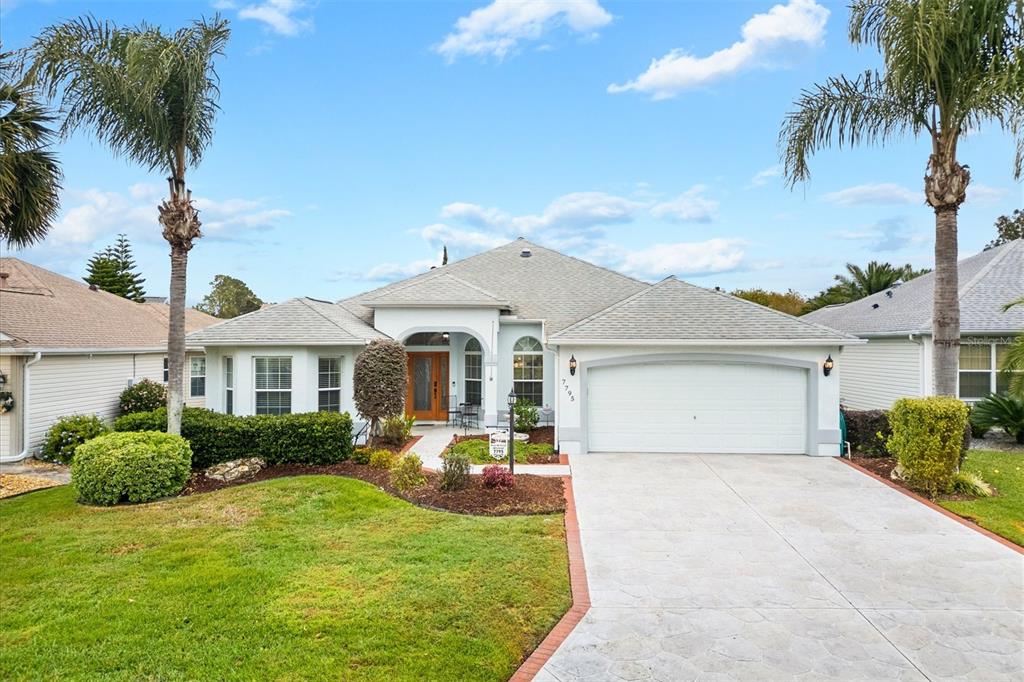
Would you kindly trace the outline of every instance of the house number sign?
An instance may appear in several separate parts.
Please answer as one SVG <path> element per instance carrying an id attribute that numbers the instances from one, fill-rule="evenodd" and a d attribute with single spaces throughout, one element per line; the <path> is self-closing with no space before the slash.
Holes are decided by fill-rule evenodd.
<path id="1" fill-rule="evenodd" d="M 570 388 L 566 379 L 562 378 L 562 383 L 563 387 L 571 402 L 575 402 L 575 397 L 573 392 Z"/>

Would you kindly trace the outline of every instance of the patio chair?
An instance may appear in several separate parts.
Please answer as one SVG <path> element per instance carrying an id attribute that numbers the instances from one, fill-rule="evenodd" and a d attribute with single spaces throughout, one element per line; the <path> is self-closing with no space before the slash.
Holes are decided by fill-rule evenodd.
<path id="1" fill-rule="evenodd" d="M 457 426 L 461 425 L 462 419 L 462 411 L 457 399 L 456 395 L 453 394 L 448 396 L 447 405 L 447 414 L 446 425 L 453 425 Z"/>
<path id="2" fill-rule="evenodd" d="M 480 418 L 480 406 L 478 405 L 463 403 L 461 407 L 461 414 L 462 426 L 467 430 L 470 428 L 479 428 Z"/>

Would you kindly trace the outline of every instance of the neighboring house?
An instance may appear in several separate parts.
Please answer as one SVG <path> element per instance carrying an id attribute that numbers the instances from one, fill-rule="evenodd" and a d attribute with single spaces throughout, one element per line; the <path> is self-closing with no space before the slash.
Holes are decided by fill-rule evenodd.
<path id="1" fill-rule="evenodd" d="M 0 373 L 4 384 L 0 390 L 12 393 L 15 407 L 0 416 L 0 461 L 14 461 L 38 452 L 51 425 L 60 417 L 75 414 L 96 414 L 107 420 L 118 415 L 118 398 L 123 388 L 143 378 L 167 382 L 166 347 L 169 307 L 160 303 L 135 303 L 15 258 L 0 258 Z M 195 406 L 205 405 L 205 360 L 200 347 L 191 347 L 186 362 L 185 391 L 186 403 Z M 196 331 L 218 320 L 192 309 L 186 311 L 186 331 Z"/>
<path id="2" fill-rule="evenodd" d="M 208 408 L 238 414 L 273 414 L 325 410 L 354 411 L 352 373 L 355 357 L 372 339 L 389 338 L 403 342 L 410 356 L 407 412 L 421 421 L 445 422 L 449 408 L 464 402 L 480 406 L 486 427 L 507 423 L 507 396 L 511 390 L 535 403 L 553 418 L 560 452 L 572 454 L 590 451 L 800 453 L 831 456 L 839 453 L 839 364 L 825 377 L 822 364 L 847 344 L 863 343 L 855 338 L 718 292 L 707 290 L 670 278 L 653 285 L 521 240 L 336 303 L 299 297 L 189 334 L 189 345 L 204 345 L 208 361 Z"/>
<path id="3" fill-rule="evenodd" d="M 841 359 L 843 367 L 842 403 L 852 409 L 887 409 L 900 397 L 933 395 L 933 373 L 932 314 L 934 273 L 929 273 L 879 293 L 847 304 L 823 308 L 802 318 L 846 332 L 868 340 L 868 344 L 845 349 Z M 1004 305 L 1024 295 L 1024 240 L 1016 240 L 959 261 L 958 269 L 961 338 L 958 396 L 965 401 L 976 401 L 991 393 L 1004 391 L 1010 377 L 999 370 L 1006 347 L 1024 330 L 1024 305 L 1003 312 Z"/>

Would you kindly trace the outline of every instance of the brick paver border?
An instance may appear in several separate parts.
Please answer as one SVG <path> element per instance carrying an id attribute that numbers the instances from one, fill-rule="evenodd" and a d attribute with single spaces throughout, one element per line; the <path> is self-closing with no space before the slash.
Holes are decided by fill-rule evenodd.
<path id="1" fill-rule="evenodd" d="M 569 571 L 572 599 L 572 605 L 546 637 L 510 678 L 510 682 L 526 682 L 534 678 L 589 610 L 591 604 L 583 557 L 571 477 L 562 477 L 566 502 L 566 510 L 564 516 L 569 565 Z"/>
<path id="2" fill-rule="evenodd" d="M 901 486 L 893 481 L 887 479 L 855 463 L 844 458 L 837 458 L 841 462 L 903 494 L 919 502 L 945 516 L 1019 553 L 1024 555 L 1024 548 L 1001 536 L 980 526 L 973 522 Z"/>

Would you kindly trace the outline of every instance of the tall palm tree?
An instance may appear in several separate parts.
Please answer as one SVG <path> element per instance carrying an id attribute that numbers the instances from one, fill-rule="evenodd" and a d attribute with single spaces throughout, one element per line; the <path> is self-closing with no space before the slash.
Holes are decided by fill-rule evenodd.
<path id="1" fill-rule="evenodd" d="M 994 123 L 1016 138 L 1015 177 L 1020 178 L 1024 159 L 1024 0 L 853 0 L 848 31 L 851 43 L 876 47 L 884 58 L 883 72 L 867 72 L 855 78 L 834 77 L 803 92 L 782 124 L 780 139 L 785 176 L 790 185 L 809 179 L 809 158 L 820 149 L 831 145 L 882 144 L 904 136 L 926 136 L 931 145 L 924 181 L 924 198 L 935 212 L 935 291 L 933 309 L 934 381 L 936 394 L 955 395 L 959 354 L 959 316 L 957 269 L 957 215 L 971 177 L 967 166 L 960 164 L 957 154 L 959 140 L 985 123 Z"/>
<path id="2" fill-rule="evenodd" d="M 180 434 L 185 352 L 184 328 L 187 258 L 195 240 L 201 236 L 199 217 L 186 184 L 186 169 L 197 167 L 211 141 L 219 91 L 213 58 L 222 55 L 230 34 L 227 21 L 218 17 L 196 21 L 192 25 L 169 34 L 146 24 L 124 29 L 88 16 L 47 28 L 29 49 L 34 61 L 33 70 L 51 97 L 59 97 L 66 116 L 61 130 L 65 136 L 78 129 L 88 129 L 115 152 L 151 170 L 168 172 L 169 197 L 158 207 L 162 234 L 170 246 L 171 271 L 169 297 L 170 309 L 168 339 L 168 433 Z"/>
<path id="3" fill-rule="evenodd" d="M 1013 372 L 1009 383 L 1008 392 L 1024 401 L 1024 333 L 1021 333 L 1008 348 L 1000 369 L 1009 372 Z M 1004 312 L 1017 305 L 1024 306 L 1024 296 L 1007 304 L 1003 308 Z"/>
<path id="4" fill-rule="evenodd" d="M 880 263 L 876 261 L 870 261 L 865 269 L 851 263 L 846 264 L 847 275 L 836 275 L 835 280 L 839 283 L 839 288 L 846 296 L 849 301 L 856 300 L 890 288 L 899 282 L 904 282 L 927 272 L 927 270 L 918 271 L 913 269 L 911 265 L 895 266 L 888 263 Z"/>
<path id="5" fill-rule="evenodd" d="M 54 118 L 36 100 L 33 89 L 22 75 L 10 52 L 0 53 L 0 237 L 8 246 L 25 247 L 43 239 L 58 211 L 62 174 L 55 155 L 47 149 L 55 134 L 48 125 Z"/>

